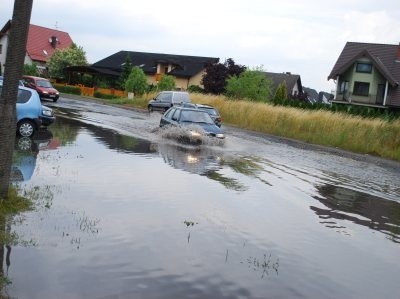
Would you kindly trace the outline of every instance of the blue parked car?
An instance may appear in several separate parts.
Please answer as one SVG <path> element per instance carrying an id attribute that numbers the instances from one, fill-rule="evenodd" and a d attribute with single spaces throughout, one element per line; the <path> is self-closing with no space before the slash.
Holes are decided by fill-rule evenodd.
<path id="1" fill-rule="evenodd" d="M 36 91 L 26 87 L 19 86 L 16 106 L 17 126 L 17 133 L 22 136 L 26 137 L 30 137 L 38 130 L 43 126 L 47 126 L 53 123 L 55 119 L 52 109 L 45 106 L 41 105 L 40 99 L 38 94 Z M 0 84 L 0 94 L 2 91 L 2 84 Z"/>

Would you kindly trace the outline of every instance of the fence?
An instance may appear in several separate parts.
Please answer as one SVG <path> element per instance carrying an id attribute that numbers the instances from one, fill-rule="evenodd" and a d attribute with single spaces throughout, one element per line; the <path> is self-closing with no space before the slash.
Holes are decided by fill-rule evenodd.
<path id="1" fill-rule="evenodd" d="M 94 97 L 94 94 L 96 91 L 106 95 L 109 95 L 117 97 L 127 98 L 128 96 L 127 92 L 120 90 L 115 89 L 97 88 L 91 87 L 87 87 L 81 84 L 73 85 L 62 84 L 64 85 L 62 86 L 71 87 L 77 87 L 79 88 L 81 92 L 80 94 L 84 96 L 89 96 Z"/>

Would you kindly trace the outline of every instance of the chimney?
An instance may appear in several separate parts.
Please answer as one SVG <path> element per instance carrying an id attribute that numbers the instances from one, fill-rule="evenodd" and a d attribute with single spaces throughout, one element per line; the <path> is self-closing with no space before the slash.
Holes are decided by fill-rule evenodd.
<path id="1" fill-rule="evenodd" d="M 57 37 L 55 36 L 51 36 L 49 39 L 49 41 L 52 47 L 55 49 L 57 45 L 58 41 Z"/>

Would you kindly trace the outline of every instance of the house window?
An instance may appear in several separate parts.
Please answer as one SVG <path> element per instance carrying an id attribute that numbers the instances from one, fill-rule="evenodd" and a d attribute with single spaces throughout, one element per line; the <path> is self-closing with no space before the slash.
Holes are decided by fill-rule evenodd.
<path id="1" fill-rule="evenodd" d="M 364 82 L 356 82 L 358 81 L 354 82 L 354 86 L 353 93 L 355 95 L 363 96 L 367 96 L 369 95 L 369 91 L 370 83 Z"/>
<path id="2" fill-rule="evenodd" d="M 0 54 L 2 54 L 2 46 L 4 45 L 0 44 Z"/>
<path id="3" fill-rule="evenodd" d="M 372 71 L 372 64 L 368 63 L 366 63 L 358 62 L 356 65 L 356 72 L 361 73 L 371 73 Z"/>
<path id="4" fill-rule="evenodd" d="M 349 86 L 349 82 L 347 81 L 342 81 L 340 85 L 340 91 L 339 89 L 340 94 L 344 94 L 347 93 Z"/>

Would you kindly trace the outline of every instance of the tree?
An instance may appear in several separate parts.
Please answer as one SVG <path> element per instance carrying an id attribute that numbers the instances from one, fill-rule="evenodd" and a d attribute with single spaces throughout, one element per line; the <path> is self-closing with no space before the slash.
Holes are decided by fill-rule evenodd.
<path id="1" fill-rule="evenodd" d="M 125 83 L 125 91 L 129 92 L 133 92 L 135 94 L 141 95 L 146 92 L 148 85 L 146 76 L 141 68 L 140 68 L 136 66 L 134 67 L 133 67 L 129 76 Z"/>
<path id="2" fill-rule="evenodd" d="M 202 83 L 204 86 L 204 90 L 206 93 L 219 94 L 225 93 L 226 89 L 227 79 L 233 76 L 239 76 L 244 70 L 245 72 L 246 67 L 240 65 L 236 65 L 233 59 L 229 57 L 224 64 L 218 62 L 216 63 L 210 63 L 206 64 L 205 74 L 202 79 Z"/>
<path id="3" fill-rule="evenodd" d="M 227 81 L 227 85 L 226 90 L 227 96 L 240 99 L 245 99 L 253 101 L 266 102 L 271 96 L 272 83 L 261 71 L 257 70 L 247 70 L 238 76 L 234 76 L 230 77 Z"/>
<path id="4" fill-rule="evenodd" d="M 73 43 L 70 47 L 62 49 L 56 49 L 53 54 L 50 58 L 47 65 L 48 65 L 49 77 L 54 78 L 65 79 L 64 68 L 75 65 L 87 65 L 86 54 L 82 47 L 78 46 Z"/>
<path id="5" fill-rule="evenodd" d="M 15 0 L 12 20 L 11 24 L 4 76 L 2 91 L 0 97 L 0 154 L 0 198 L 7 198 L 10 181 L 12 159 L 16 130 L 16 104 L 18 89 L 18 83 L 22 75 L 24 60 L 26 52 L 26 46 L 31 13 L 32 10 L 33 0 Z"/>
<path id="6" fill-rule="evenodd" d="M 275 101 L 281 102 L 287 100 L 287 87 L 286 80 L 283 81 L 283 82 L 279 84 L 275 93 L 274 100 Z"/>
<path id="7" fill-rule="evenodd" d="M 175 89 L 175 77 L 174 77 L 170 75 L 165 75 L 165 74 L 161 76 L 160 80 L 157 85 L 157 89 L 158 91 L 173 90 Z"/>
<path id="8" fill-rule="evenodd" d="M 24 64 L 23 71 L 23 75 L 38 76 L 39 76 L 39 72 L 38 71 L 36 62 L 31 64 Z"/>
<path id="9" fill-rule="evenodd" d="M 132 70 L 132 65 L 131 60 L 129 55 L 127 55 L 126 59 L 122 67 L 122 70 L 120 76 L 117 81 L 116 83 L 118 88 L 120 88 L 122 91 L 125 87 L 125 83 L 130 74 Z"/>

